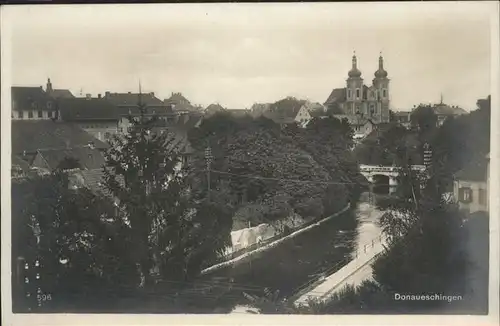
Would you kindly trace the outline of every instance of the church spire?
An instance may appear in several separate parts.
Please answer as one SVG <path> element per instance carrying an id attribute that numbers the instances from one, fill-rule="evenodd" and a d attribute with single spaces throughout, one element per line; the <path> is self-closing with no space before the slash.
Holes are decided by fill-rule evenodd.
<path id="1" fill-rule="evenodd" d="M 385 70 L 383 66 L 383 60 L 382 52 L 380 52 L 379 59 L 379 65 L 378 69 L 375 73 L 375 78 L 387 78 L 388 73 Z"/>
<path id="2" fill-rule="evenodd" d="M 352 60 L 352 67 L 348 74 L 348 76 L 352 78 L 353 77 L 358 78 L 361 76 L 361 72 L 357 67 L 357 60 L 356 53 L 354 50 Z"/>

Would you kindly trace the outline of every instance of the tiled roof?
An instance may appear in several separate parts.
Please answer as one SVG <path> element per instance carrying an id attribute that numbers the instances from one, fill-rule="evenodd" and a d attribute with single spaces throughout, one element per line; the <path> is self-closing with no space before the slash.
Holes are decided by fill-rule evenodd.
<path id="1" fill-rule="evenodd" d="M 69 175 L 76 177 L 79 181 L 80 185 L 85 187 L 96 193 L 102 193 L 107 196 L 111 196 L 111 194 L 106 187 L 104 183 L 104 172 L 102 168 L 96 168 L 98 169 L 84 170 L 76 170 L 69 173 Z M 124 181 L 123 176 L 118 176 L 117 181 L 123 185 Z"/>
<path id="2" fill-rule="evenodd" d="M 275 122 L 284 123 L 292 123 L 296 117 L 299 111 L 302 107 L 307 101 L 303 100 L 298 100 L 292 97 L 288 97 L 272 104 L 269 109 L 265 112 L 263 114 L 266 118 L 274 120 Z"/>
<path id="3" fill-rule="evenodd" d="M 124 93 L 114 93 L 106 92 L 105 97 L 107 99 L 111 102 L 117 106 L 137 106 L 140 99 L 143 104 L 149 106 L 164 106 L 164 103 L 153 94 L 155 93 L 130 93 L 132 92 Z"/>
<path id="4" fill-rule="evenodd" d="M 78 148 L 66 149 L 44 150 L 39 151 L 39 155 L 41 155 L 48 166 L 49 170 L 55 170 L 59 165 L 65 158 L 72 158 L 77 159 L 82 169 L 93 169 L 100 168 L 105 164 L 105 160 L 102 154 L 98 149 L 86 147 L 80 147 Z"/>
<path id="5" fill-rule="evenodd" d="M 330 105 L 336 103 L 340 103 L 346 101 L 347 97 L 346 96 L 346 89 L 344 88 L 335 88 L 337 89 L 333 89 L 331 93 L 327 99 L 324 104 L 326 105 Z"/>
<path id="6" fill-rule="evenodd" d="M 171 107 L 165 104 L 152 93 L 114 93 L 106 92 L 104 99 L 106 99 L 118 108 L 118 113 L 123 116 L 130 114 L 134 115 L 138 115 L 140 113 L 138 104 L 141 103 L 147 108 L 147 114 L 167 115 L 171 115 L 172 113 Z"/>
<path id="7" fill-rule="evenodd" d="M 480 160 L 475 160 L 471 162 L 464 168 L 455 174 L 456 179 L 464 181 L 486 181 L 487 167 L 487 159 L 482 159 Z"/>
<path id="8" fill-rule="evenodd" d="M 66 122 L 55 122 L 50 120 L 40 121 L 12 121 L 12 152 L 18 154 L 24 151 L 29 152 L 34 152 L 38 150 L 51 149 L 61 149 L 74 148 L 86 146 L 92 142 L 96 148 L 106 148 L 109 146 L 93 137 L 88 133 L 74 124 Z"/>
<path id="9" fill-rule="evenodd" d="M 171 128 L 166 131 L 167 133 L 166 141 L 168 146 L 167 149 L 170 151 L 178 152 L 182 154 L 189 154 L 193 152 L 193 149 L 190 144 L 188 140 L 188 136 L 187 131 L 177 128 Z"/>
<path id="10" fill-rule="evenodd" d="M 109 101 L 105 99 L 99 98 L 62 98 L 58 100 L 59 109 L 61 114 L 61 118 L 66 121 L 111 120 L 119 120 L 118 108 Z"/>
<path id="11" fill-rule="evenodd" d="M 171 97 L 167 99 L 164 100 L 165 105 L 172 106 L 173 110 L 176 111 L 197 111 L 198 109 L 191 104 L 189 100 L 181 93 L 177 92 L 179 93 L 172 93 Z"/>
<path id="12" fill-rule="evenodd" d="M 325 116 L 328 114 L 327 113 L 324 106 L 319 103 L 316 102 L 316 103 L 307 102 L 305 105 L 307 110 L 308 110 L 310 115 L 313 117 L 318 117 Z"/>
<path id="13" fill-rule="evenodd" d="M 13 104 L 14 102 L 13 109 L 16 110 L 22 109 L 24 110 L 31 109 L 33 104 L 36 104 L 38 108 L 42 109 L 47 108 L 47 103 L 53 101 L 41 87 L 19 87 L 15 86 L 11 88 L 11 93 Z"/>
<path id="14" fill-rule="evenodd" d="M 50 94 L 50 96 L 57 99 L 64 98 L 75 98 L 75 97 L 69 90 L 65 89 L 54 89 Z"/>

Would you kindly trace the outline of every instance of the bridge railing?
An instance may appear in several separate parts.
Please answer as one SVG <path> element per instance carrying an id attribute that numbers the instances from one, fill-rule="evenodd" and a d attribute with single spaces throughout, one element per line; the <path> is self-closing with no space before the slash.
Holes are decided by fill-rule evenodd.
<path id="1" fill-rule="evenodd" d="M 360 171 L 363 172 L 396 172 L 401 170 L 402 168 L 401 167 L 393 166 L 380 166 L 364 165 L 360 165 Z M 413 165 L 411 166 L 412 170 L 423 171 L 427 168 L 426 167 L 422 165 Z"/>

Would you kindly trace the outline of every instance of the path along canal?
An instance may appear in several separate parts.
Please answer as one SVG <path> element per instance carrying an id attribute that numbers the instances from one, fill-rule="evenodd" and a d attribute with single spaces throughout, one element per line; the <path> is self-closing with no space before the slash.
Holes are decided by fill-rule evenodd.
<path id="1" fill-rule="evenodd" d="M 344 266 L 354 257 L 357 250 L 363 250 L 364 245 L 371 245 L 372 240 L 380 237 L 380 229 L 378 225 L 378 219 L 381 214 L 369 201 L 367 194 L 363 194 L 356 207 L 308 231 L 298 235 L 269 250 L 256 254 L 252 259 L 215 271 L 205 278 L 232 284 L 231 294 L 224 296 L 229 300 L 221 300 L 232 306 L 240 304 L 249 304 L 248 300 L 244 297 L 243 292 L 260 296 L 267 289 L 281 298 L 290 297 L 307 284 L 323 276 L 327 276 Z"/>

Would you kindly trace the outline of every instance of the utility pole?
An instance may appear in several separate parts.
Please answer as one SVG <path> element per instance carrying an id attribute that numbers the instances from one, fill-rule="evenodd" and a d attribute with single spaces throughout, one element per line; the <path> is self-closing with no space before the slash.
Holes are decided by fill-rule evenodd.
<path id="1" fill-rule="evenodd" d="M 205 150 L 205 155 L 207 170 L 207 197 L 210 201 L 211 183 L 211 177 L 210 172 L 211 168 L 211 164 L 213 160 L 213 157 L 211 148 L 207 141 L 207 146 Z"/>

